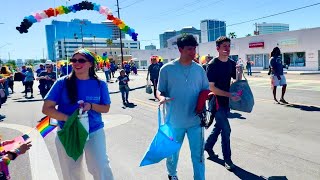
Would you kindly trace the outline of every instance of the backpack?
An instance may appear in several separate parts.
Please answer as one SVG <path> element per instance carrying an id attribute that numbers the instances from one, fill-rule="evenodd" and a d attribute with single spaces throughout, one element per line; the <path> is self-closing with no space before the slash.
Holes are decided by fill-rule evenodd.
<path id="1" fill-rule="evenodd" d="M 199 95 L 196 108 L 196 114 L 200 117 L 201 123 L 200 122 L 201 127 L 205 127 L 207 130 L 212 124 L 216 113 L 219 108 L 219 107 L 216 95 L 209 90 L 202 90 L 199 94 Z"/>

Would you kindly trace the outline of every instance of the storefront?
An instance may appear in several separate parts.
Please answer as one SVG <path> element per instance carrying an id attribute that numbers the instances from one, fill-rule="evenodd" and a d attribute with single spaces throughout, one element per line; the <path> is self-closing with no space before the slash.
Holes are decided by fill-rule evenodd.
<path id="1" fill-rule="evenodd" d="M 311 29 L 307 29 L 264 35 L 232 39 L 231 46 L 230 58 L 236 61 L 240 58 L 245 62 L 248 60 L 252 61 L 253 63 L 252 69 L 256 70 L 260 70 L 267 69 L 269 65 L 270 54 L 274 47 L 278 47 L 281 49 L 283 61 L 287 61 L 290 62 L 289 70 L 295 71 L 300 70 L 307 71 L 311 71 L 320 70 L 320 28 L 313 28 Z M 209 42 L 207 43 L 203 43 L 199 45 L 199 54 L 201 55 L 210 54 L 217 57 L 217 52 L 215 46 L 215 42 Z"/>

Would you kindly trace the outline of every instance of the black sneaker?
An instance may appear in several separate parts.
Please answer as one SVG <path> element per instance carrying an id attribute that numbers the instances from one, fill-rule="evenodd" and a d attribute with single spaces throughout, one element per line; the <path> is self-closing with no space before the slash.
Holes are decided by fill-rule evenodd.
<path id="1" fill-rule="evenodd" d="M 207 148 L 203 149 L 206 151 L 210 158 L 218 158 L 218 155 L 216 154 L 215 153 L 212 149 Z"/>
<path id="2" fill-rule="evenodd" d="M 288 102 L 281 98 L 280 101 L 281 102 L 285 104 L 288 104 Z"/>
<path id="3" fill-rule="evenodd" d="M 225 168 L 230 171 L 233 171 L 234 170 L 236 166 L 233 164 L 232 160 L 226 160 L 225 163 Z"/>
<path id="4" fill-rule="evenodd" d="M 168 175 L 168 179 L 171 180 L 178 180 L 178 177 L 176 176 L 172 176 Z"/>

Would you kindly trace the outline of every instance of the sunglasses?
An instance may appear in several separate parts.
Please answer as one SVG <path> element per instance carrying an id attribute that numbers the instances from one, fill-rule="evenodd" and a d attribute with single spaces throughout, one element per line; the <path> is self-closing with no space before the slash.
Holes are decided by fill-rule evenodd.
<path id="1" fill-rule="evenodd" d="M 70 59 L 70 62 L 74 63 L 78 62 L 82 64 L 87 63 L 85 62 L 89 62 L 85 59 L 82 58 L 78 59 Z"/>

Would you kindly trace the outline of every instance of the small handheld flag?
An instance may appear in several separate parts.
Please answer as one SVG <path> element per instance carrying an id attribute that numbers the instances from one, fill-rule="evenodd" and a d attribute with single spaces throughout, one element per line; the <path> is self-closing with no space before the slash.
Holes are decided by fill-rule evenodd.
<path id="1" fill-rule="evenodd" d="M 43 138 L 53 130 L 56 128 L 56 125 L 54 125 L 50 124 L 50 118 L 49 116 L 45 116 L 45 117 L 41 119 L 40 123 L 36 126 L 36 128 L 40 133 Z"/>

